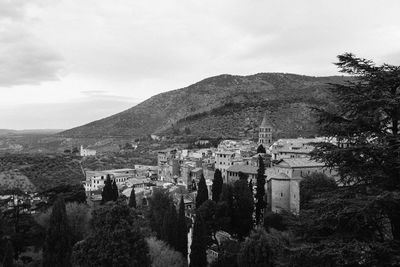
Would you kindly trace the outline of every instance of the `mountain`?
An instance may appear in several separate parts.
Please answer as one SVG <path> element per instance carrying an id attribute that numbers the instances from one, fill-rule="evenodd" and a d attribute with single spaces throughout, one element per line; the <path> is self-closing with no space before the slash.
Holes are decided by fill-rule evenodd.
<path id="1" fill-rule="evenodd" d="M 330 83 L 341 83 L 345 78 L 336 76 L 328 77 L 313 77 L 293 74 L 273 73 L 260 73 L 247 76 L 221 75 L 205 79 L 187 87 L 159 94 L 123 112 L 63 132 L 58 135 L 65 137 L 80 138 L 129 137 L 133 138 L 147 136 L 151 134 L 164 135 L 176 135 L 184 133 L 199 137 L 254 137 L 263 114 L 267 113 L 275 129 L 274 134 L 278 137 L 309 136 L 316 134 L 315 120 L 309 106 L 323 106 L 332 103 L 332 97 L 327 89 Z"/>

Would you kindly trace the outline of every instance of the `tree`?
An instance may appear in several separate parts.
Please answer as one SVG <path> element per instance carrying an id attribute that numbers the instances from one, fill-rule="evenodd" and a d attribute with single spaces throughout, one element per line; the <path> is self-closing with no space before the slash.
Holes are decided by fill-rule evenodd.
<path id="1" fill-rule="evenodd" d="M 63 184 L 65 185 L 60 185 L 49 189 L 40 193 L 40 196 L 44 196 L 48 199 L 46 204 L 48 204 L 43 207 L 51 207 L 56 200 L 60 197 L 64 198 L 65 203 L 71 202 L 86 203 L 86 194 L 85 189 L 82 184 Z"/>
<path id="2" fill-rule="evenodd" d="M 265 154 L 266 152 L 266 150 L 262 144 L 260 144 L 257 148 L 257 154 Z"/>
<path id="3" fill-rule="evenodd" d="M 308 203 L 313 199 L 320 197 L 322 193 L 328 192 L 337 189 L 337 184 L 333 178 L 329 177 L 322 173 L 313 173 L 309 175 L 304 177 L 300 182 L 300 204 L 301 210 Z"/>
<path id="4" fill-rule="evenodd" d="M 172 248 L 176 249 L 178 240 L 177 239 L 177 231 L 180 229 L 177 229 L 177 225 L 178 221 L 175 205 L 171 204 L 167 211 L 164 215 L 162 228 L 162 232 L 161 239 L 171 246 Z"/>
<path id="5" fill-rule="evenodd" d="M 135 211 L 129 207 L 126 203 L 120 202 L 108 203 L 93 211 L 93 217 L 91 221 L 92 231 L 91 235 L 82 241 L 75 244 L 73 252 L 73 261 L 75 266 L 125 266 L 129 267 L 140 266 L 150 266 L 149 249 L 142 233 L 139 228 L 138 222 L 140 219 Z"/>
<path id="6" fill-rule="evenodd" d="M 354 184 L 373 185 L 385 190 L 400 190 L 400 169 L 398 168 L 400 161 L 399 121 L 400 117 L 400 66 L 394 66 L 386 64 L 377 67 L 372 61 L 356 57 L 352 54 L 348 53 L 338 56 L 339 61 L 337 65 L 341 72 L 349 74 L 354 77 L 343 84 L 333 84 L 331 90 L 336 100 L 336 106 L 317 109 L 319 115 L 320 133 L 325 136 L 336 138 L 338 144 L 326 143 L 315 144 L 317 148 L 313 154 L 314 158 L 324 161 L 329 167 L 336 168 L 339 172 L 342 184 Z"/>
<path id="7" fill-rule="evenodd" d="M 253 216 L 254 202 L 253 197 L 249 189 L 248 190 L 248 185 L 246 180 L 238 180 L 234 182 L 233 191 L 233 230 L 236 235 L 240 240 L 247 236 L 250 232 L 253 227 Z"/>
<path id="8" fill-rule="evenodd" d="M 216 238 L 216 233 L 219 229 L 219 226 L 217 225 L 216 212 L 216 203 L 212 200 L 207 200 L 196 210 L 196 215 L 199 215 L 202 219 L 204 223 L 205 226 L 206 236 L 207 245 L 211 245 L 213 243 L 219 245 Z"/>
<path id="9" fill-rule="evenodd" d="M 156 237 L 153 237 L 146 239 L 149 248 L 149 252 L 151 261 L 151 267 L 183 267 L 187 266 L 187 261 L 185 257 L 184 257 L 178 252 L 174 250 L 164 242 L 155 238 Z"/>
<path id="10" fill-rule="evenodd" d="M 234 212 L 233 201 L 234 203 L 233 196 L 233 187 L 229 184 L 223 184 L 222 191 L 220 198 L 220 200 L 217 204 L 216 209 L 216 219 L 217 219 L 221 229 L 229 233 L 233 234 L 233 228 Z"/>
<path id="11" fill-rule="evenodd" d="M 91 216 L 90 210 L 86 204 L 78 203 L 76 202 L 66 203 L 66 213 L 71 234 L 71 243 L 74 244 L 79 241 L 85 238 L 89 232 L 90 228 L 89 223 Z M 52 210 L 48 209 L 47 211 L 41 213 L 35 217 L 36 222 L 40 225 L 46 230 L 48 230 L 50 225 L 50 219 Z"/>
<path id="12" fill-rule="evenodd" d="M 50 222 L 49 227 L 47 231 L 46 237 L 43 249 L 43 267 L 50 266 L 71 266 L 70 258 L 72 249 L 71 238 L 71 232 L 68 223 L 68 219 L 67 219 L 65 203 L 63 199 L 59 198 L 54 204 L 50 218 Z"/>
<path id="13" fill-rule="evenodd" d="M 376 197 L 388 196 L 400 190 L 400 144 L 399 128 L 400 110 L 400 67 L 386 64 L 377 67 L 372 61 L 356 57 L 352 54 L 348 53 L 338 56 L 339 61 L 337 65 L 341 72 L 354 76 L 343 84 L 334 84 L 331 90 L 336 100 L 336 106 L 317 110 L 319 115 L 320 133 L 325 136 L 336 138 L 338 144 L 326 143 L 317 143 L 313 157 L 326 163 L 328 167 L 336 168 L 340 176 L 340 183 L 365 188 L 364 194 L 369 194 L 369 188 L 375 188 Z M 382 197 L 396 206 L 396 208 L 387 210 L 382 204 L 382 211 L 390 221 L 392 232 L 394 239 L 400 240 L 400 203 L 393 199 Z"/>
<path id="14" fill-rule="evenodd" d="M 135 188 L 133 185 L 132 188 L 129 199 L 129 207 L 134 208 L 138 207 L 137 206 L 136 201 Z"/>
<path id="15" fill-rule="evenodd" d="M 218 169 L 216 169 L 214 175 L 214 177 L 212 187 L 212 200 L 216 202 L 218 202 L 222 191 L 223 180 L 221 171 Z"/>
<path id="16" fill-rule="evenodd" d="M 255 194 L 256 202 L 256 224 L 259 224 L 263 216 L 263 212 L 265 208 L 265 199 L 264 201 L 265 195 L 265 167 L 263 159 L 260 155 L 258 158 L 258 164 L 259 166 L 257 170 L 256 185 L 256 196 Z"/>
<path id="17" fill-rule="evenodd" d="M 205 179 L 203 175 L 202 174 L 198 184 L 198 188 L 196 198 L 196 208 L 200 207 L 202 203 L 208 200 L 208 191 Z"/>
<path id="18" fill-rule="evenodd" d="M 259 227 L 254 230 L 249 237 L 248 236 L 241 245 L 241 247 L 237 257 L 238 261 L 238 265 L 242 267 L 270 267 L 277 266 L 278 263 L 282 263 L 282 256 L 284 248 L 284 242 L 277 232 L 267 233 L 263 228 Z"/>
<path id="19" fill-rule="evenodd" d="M 114 180 L 112 184 L 112 200 L 115 201 L 118 199 L 118 195 L 119 195 L 118 189 L 115 179 Z"/>
<path id="20" fill-rule="evenodd" d="M 107 174 L 107 175 L 102 192 L 102 199 L 101 203 L 103 204 L 109 201 L 112 201 L 114 198 L 113 188 L 111 178 L 109 174 Z"/>
<path id="21" fill-rule="evenodd" d="M 149 211 L 147 215 L 149 220 L 151 229 L 155 232 L 158 239 L 161 239 L 162 233 L 162 227 L 165 214 L 169 209 L 170 206 L 173 205 L 173 201 L 167 191 L 162 189 L 155 189 L 149 201 Z"/>
<path id="22" fill-rule="evenodd" d="M 181 252 L 185 259 L 186 259 L 188 252 L 188 238 L 187 234 L 188 234 L 186 219 L 185 212 L 185 207 L 183 195 L 182 194 L 181 199 L 179 205 L 178 217 L 177 228 L 177 238 L 176 251 Z"/>
<path id="23" fill-rule="evenodd" d="M 2 261 L 2 265 L 1 266 L 7 267 L 11 267 L 15 266 L 14 263 L 14 251 L 13 246 L 10 240 L 8 240 L 6 246 L 5 250 L 5 254 Z"/>
<path id="24" fill-rule="evenodd" d="M 207 246 L 205 225 L 203 220 L 200 216 L 196 216 L 192 234 L 192 240 L 190 258 L 190 267 L 206 267 L 207 265 L 206 246 Z"/>

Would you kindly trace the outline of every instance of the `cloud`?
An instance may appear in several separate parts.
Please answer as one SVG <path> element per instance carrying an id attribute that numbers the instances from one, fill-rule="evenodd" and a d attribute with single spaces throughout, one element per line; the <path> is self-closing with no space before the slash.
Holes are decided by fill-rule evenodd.
<path id="1" fill-rule="evenodd" d="M 34 21 L 25 13 L 27 1 L 11 0 L 0 0 L 0 87 L 5 87 L 28 84 L 40 84 L 41 82 L 48 81 L 58 80 L 59 73 L 63 68 L 63 59 L 61 55 L 51 48 L 38 38 L 28 29 Z"/>

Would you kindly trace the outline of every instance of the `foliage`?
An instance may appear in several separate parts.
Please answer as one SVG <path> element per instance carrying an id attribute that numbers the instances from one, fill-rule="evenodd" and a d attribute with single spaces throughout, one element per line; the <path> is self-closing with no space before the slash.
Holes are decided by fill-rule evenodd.
<path id="1" fill-rule="evenodd" d="M 282 255 L 284 251 L 285 247 L 285 243 L 278 233 L 275 232 L 271 233 L 266 232 L 262 227 L 257 227 L 245 240 L 241 245 L 237 260 L 238 260 L 238 265 L 242 267 L 268 267 L 277 266 L 282 260 Z"/>
<path id="2" fill-rule="evenodd" d="M 134 186 L 132 186 L 131 195 L 130 193 L 129 202 L 129 207 L 134 208 L 138 207 L 137 206 L 136 199 L 135 190 Z"/>
<path id="3" fill-rule="evenodd" d="M 200 207 L 202 203 L 208 200 L 208 190 L 206 184 L 205 178 L 204 178 L 203 174 L 202 174 L 198 184 L 196 199 L 196 208 Z"/>
<path id="4" fill-rule="evenodd" d="M 60 185 L 73 184 L 81 184 L 81 181 L 85 179 L 83 174 L 77 157 L 63 154 L 57 154 L 53 155 L 49 154 L 6 154 L 1 156 L 0 157 L 0 172 L 4 172 L 12 170 L 17 170 L 27 177 L 34 186 L 37 192 L 41 192 Z"/>
<path id="5" fill-rule="evenodd" d="M 257 154 L 265 154 L 266 152 L 266 150 L 262 144 L 260 144 L 257 148 Z"/>
<path id="6" fill-rule="evenodd" d="M 118 202 L 113 202 L 102 206 L 93 212 L 93 216 L 91 221 L 92 233 L 88 238 L 75 244 L 73 251 L 73 261 L 76 266 L 150 266 L 149 250 L 146 242 L 137 224 L 137 216 L 135 212 L 125 204 Z"/>
<path id="7" fill-rule="evenodd" d="M 222 174 L 220 170 L 218 169 L 216 169 L 214 173 L 214 177 L 212 187 L 212 200 L 216 202 L 218 202 L 222 191 L 222 187 L 223 183 Z"/>
<path id="8" fill-rule="evenodd" d="M 162 227 L 162 231 L 161 240 L 165 241 L 168 244 L 173 248 L 175 249 L 178 247 L 177 232 L 180 229 L 177 229 L 177 224 L 178 220 L 175 205 L 171 204 L 167 211 L 164 215 Z"/>
<path id="9" fill-rule="evenodd" d="M 220 227 L 217 223 L 218 223 L 216 216 L 216 206 L 217 204 L 212 200 L 207 200 L 198 208 L 196 212 L 196 216 L 202 217 L 201 218 L 205 225 L 206 241 L 207 245 L 211 245 L 212 241 L 218 244 L 215 237 L 216 232 L 218 231 Z"/>
<path id="10" fill-rule="evenodd" d="M 74 244 L 79 241 L 83 239 L 88 235 L 90 228 L 89 223 L 91 216 L 90 210 L 86 204 L 81 204 L 74 202 L 66 204 L 66 213 L 71 234 L 72 244 Z M 47 230 L 49 228 L 51 212 L 51 208 L 46 211 L 41 213 L 35 217 L 36 222 L 40 224 L 43 228 Z"/>
<path id="11" fill-rule="evenodd" d="M 115 179 L 112 184 L 112 200 L 115 201 L 118 199 L 119 191 L 118 193 L 118 189 Z"/>
<path id="12" fill-rule="evenodd" d="M 155 189 L 149 201 L 149 211 L 147 215 L 150 225 L 151 229 L 155 232 L 158 239 L 161 239 L 162 233 L 162 227 L 165 214 L 168 210 L 168 209 L 173 203 L 172 199 L 166 190 L 160 189 Z"/>
<path id="13" fill-rule="evenodd" d="M 190 267 L 203 267 L 207 266 L 206 245 L 207 241 L 206 240 L 207 233 L 206 235 L 206 227 L 204 222 L 201 216 L 196 216 L 192 234 L 192 240 L 190 258 Z"/>
<path id="14" fill-rule="evenodd" d="M 45 206 L 53 205 L 53 204 L 57 198 L 62 197 L 67 204 L 69 202 L 86 203 L 86 195 L 85 190 L 82 184 L 78 184 L 74 185 L 72 184 L 70 185 L 60 185 L 49 189 L 40 193 L 40 195 L 48 198 L 48 200 Z"/>
<path id="15" fill-rule="evenodd" d="M 234 182 L 233 191 L 233 231 L 236 236 L 240 239 L 242 239 L 248 235 L 253 227 L 253 216 L 254 202 L 252 194 L 249 189 L 246 180 L 238 180 Z"/>
<path id="16" fill-rule="evenodd" d="M 186 259 L 188 252 L 188 232 L 186 219 L 185 212 L 185 208 L 183 196 L 182 194 L 181 199 L 179 205 L 178 215 L 177 230 L 177 240 L 176 249 L 177 251 L 182 253 L 182 254 L 185 258 Z"/>
<path id="17" fill-rule="evenodd" d="M 333 178 L 329 177 L 322 173 L 313 173 L 307 176 L 306 176 L 301 180 L 300 185 L 300 207 L 301 209 L 305 208 L 305 205 L 313 199 L 318 198 L 322 193 L 331 191 L 337 189 L 337 184 Z"/>
<path id="18" fill-rule="evenodd" d="M 264 201 L 265 193 L 265 167 L 263 159 L 260 155 L 258 158 L 258 164 L 259 166 L 257 170 L 256 185 L 256 196 L 255 194 L 256 202 L 256 224 L 259 224 L 261 219 L 262 219 L 264 208 L 265 210 L 265 199 Z"/>
<path id="19" fill-rule="evenodd" d="M 216 260 L 211 263 L 211 267 L 227 267 L 225 266 L 234 267 L 239 267 L 238 263 L 237 262 L 237 256 L 239 252 L 240 248 L 240 244 L 238 241 L 234 240 L 227 240 L 221 243 L 219 253 L 217 260 Z"/>
<path id="20" fill-rule="evenodd" d="M 13 246 L 10 240 L 8 240 L 6 244 L 5 253 L 5 254 L 2 260 L 2 266 L 7 267 L 11 267 L 15 266 L 14 261 L 14 251 Z"/>
<path id="21" fill-rule="evenodd" d="M 218 223 L 221 227 L 221 229 L 229 233 L 233 234 L 233 222 L 234 218 L 233 195 L 233 188 L 234 187 L 229 184 L 223 184 L 220 200 L 217 204 L 216 209 L 216 218 L 219 222 Z"/>
<path id="22" fill-rule="evenodd" d="M 178 252 L 174 250 L 164 242 L 153 237 L 146 239 L 149 248 L 149 252 L 151 261 L 151 266 L 154 267 L 183 267 L 187 266 L 187 262 L 185 258 Z"/>
<path id="23" fill-rule="evenodd" d="M 72 247 L 70 234 L 71 234 L 67 219 L 65 203 L 63 199 L 61 198 L 54 203 L 52 211 L 50 218 L 50 222 L 49 227 L 47 231 L 46 237 L 43 249 L 43 267 L 62 266 L 71 266 L 70 260 Z"/>
<path id="24" fill-rule="evenodd" d="M 102 192 L 102 198 L 101 203 L 103 204 L 109 201 L 115 201 L 115 195 L 113 190 L 113 186 L 110 175 L 108 173 L 105 181 L 104 184 L 104 186 Z"/>

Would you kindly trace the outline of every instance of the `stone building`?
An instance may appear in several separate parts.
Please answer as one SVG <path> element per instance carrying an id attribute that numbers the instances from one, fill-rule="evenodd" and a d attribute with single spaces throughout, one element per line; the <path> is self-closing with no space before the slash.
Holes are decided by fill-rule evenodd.
<path id="1" fill-rule="evenodd" d="M 259 139 L 258 144 L 260 144 L 264 146 L 265 148 L 269 148 L 272 144 L 272 132 L 273 128 L 271 124 L 269 122 L 266 115 L 264 115 L 262 122 L 259 128 Z"/>

